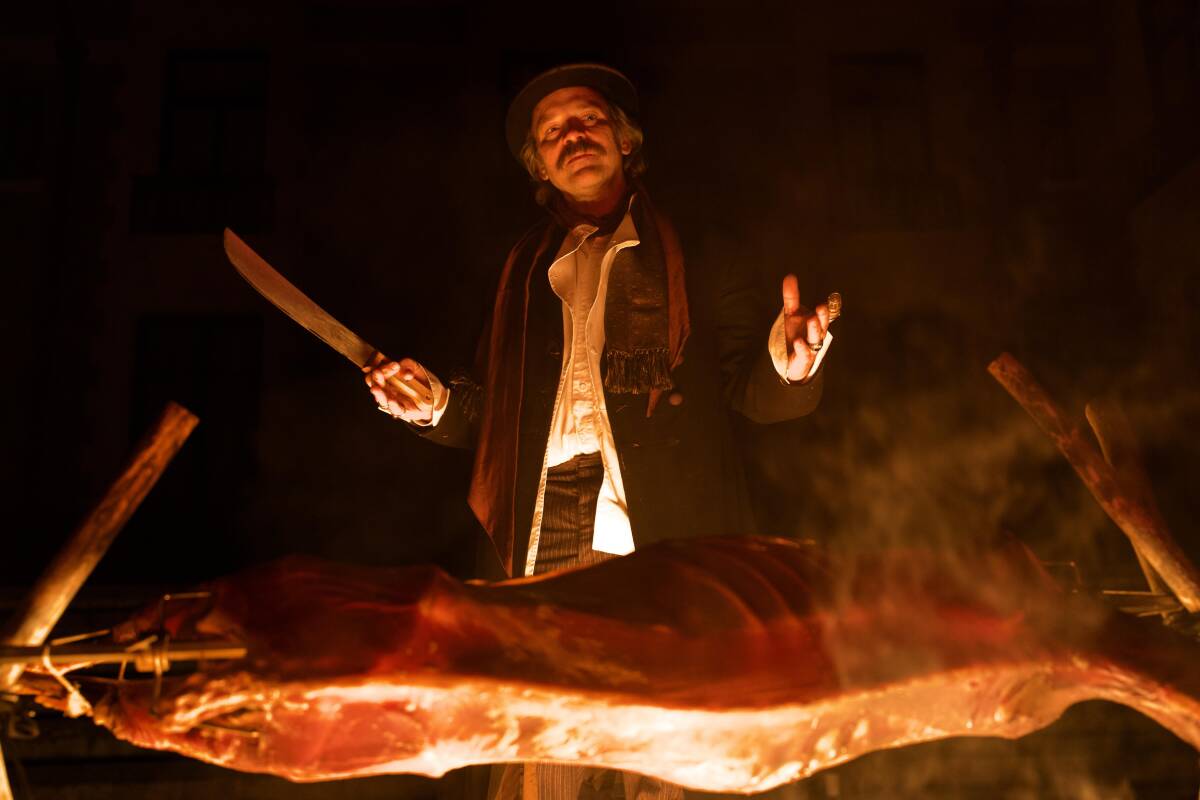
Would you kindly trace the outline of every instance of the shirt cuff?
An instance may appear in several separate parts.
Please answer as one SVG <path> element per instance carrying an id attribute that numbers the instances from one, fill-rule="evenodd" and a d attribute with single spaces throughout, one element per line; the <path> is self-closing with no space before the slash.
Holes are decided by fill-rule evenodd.
<path id="1" fill-rule="evenodd" d="M 450 391 L 437 377 L 434 373 L 421 365 L 430 383 L 431 396 L 433 401 L 432 418 L 428 421 L 412 421 L 411 424 L 421 427 L 434 427 L 439 423 L 447 408 Z"/>
<path id="2" fill-rule="evenodd" d="M 768 341 L 768 349 L 775 369 L 781 380 L 786 384 L 793 383 L 787 377 L 788 355 L 788 344 L 785 333 L 785 322 L 784 315 L 781 311 L 772 327 Z M 827 330 L 823 339 L 821 349 L 816 353 L 816 357 L 808 372 L 799 382 L 807 380 L 816 374 L 833 341 L 833 334 Z"/>

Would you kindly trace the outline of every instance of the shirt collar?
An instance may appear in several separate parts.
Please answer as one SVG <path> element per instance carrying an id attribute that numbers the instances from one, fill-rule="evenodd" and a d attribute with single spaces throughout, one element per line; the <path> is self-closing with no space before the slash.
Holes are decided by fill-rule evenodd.
<path id="1" fill-rule="evenodd" d="M 631 193 L 625 205 L 625 212 L 608 237 L 610 247 L 631 241 L 635 244 L 640 243 L 636 226 L 632 214 L 632 209 L 637 193 Z M 576 241 L 581 243 L 597 234 L 602 229 L 593 222 L 581 222 L 570 229 Z"/>

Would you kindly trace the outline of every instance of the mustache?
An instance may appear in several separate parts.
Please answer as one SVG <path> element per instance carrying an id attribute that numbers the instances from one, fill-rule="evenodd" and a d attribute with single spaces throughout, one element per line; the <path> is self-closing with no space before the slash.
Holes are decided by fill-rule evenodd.
<path id="1" fill-rule="evenodd" d="M 605 152 L 603 147 L 597 143 L 586 139 L 580 139 L 575 142 L 565 145 L 559 156 L 557 163 L 557 168 L 562 169 L 569 158 L 581 153 L 592 152 L 602 156 Z"/>

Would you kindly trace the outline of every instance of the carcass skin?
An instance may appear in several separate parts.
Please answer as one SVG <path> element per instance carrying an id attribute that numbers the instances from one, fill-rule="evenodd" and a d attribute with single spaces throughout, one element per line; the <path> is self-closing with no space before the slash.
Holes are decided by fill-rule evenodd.
<path id="1" fill-rule="evenodd" d="M 149 680 L 115 686 L 95 707 L 95 718 L 118 736 L 141 746 L 171 750 L 232 768 L 308 781 L 402 772 L 436 776 L 463 765 L 512 761 L 573 762 L 639 772 L 699 790 L 761 792 L 875 750 L 954 736 L 1020 736 L 1051 723 L 1069 706 L 1084 699 L 1107 699 L 1144 712 L 1196 747 L 1200 742 L 1200 687 L 1192 675 L 1200 647 L 1164 628 L 1121 616 L 1096 602 L 1059 591 L 1020 549 L 940 560 L 907 551 L 854 559 L 833 569 L 817 547 L 792 541 L 726 538 L 659 544 L 623 558 L 557 575 L 490 585 L 461 584 L 433 567 L 371 569 L 293 558 L 213 583 L 213 599 L 174 607 L 166 620 L 173 635 L 234 637 L 248 642 L 249 658 L 166 680 L 154 710 Z M 133 637 L 156 621 L 153 609 L 127 624 L 123 635 Z"/>

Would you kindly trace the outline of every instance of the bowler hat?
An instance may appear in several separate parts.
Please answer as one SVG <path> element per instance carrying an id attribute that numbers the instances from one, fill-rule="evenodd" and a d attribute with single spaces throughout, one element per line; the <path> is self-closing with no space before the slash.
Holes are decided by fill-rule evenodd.
<path id="1" fill-rule="evenodd" d="M 638 101 L 636 90 L 627 77 L 614 68 L 599 63 L 575 63 L 554 67 L 533 78 L 516 95 L 509 107 L 506 119 L 506 137 L 510 152 L 520 161 L 520 153 L 530 130 L 532 111 L 544 97 L 559 89 L 572 86 L 585 86 L 598 91 L 627 114 L 636 118 Z"/>

